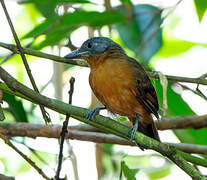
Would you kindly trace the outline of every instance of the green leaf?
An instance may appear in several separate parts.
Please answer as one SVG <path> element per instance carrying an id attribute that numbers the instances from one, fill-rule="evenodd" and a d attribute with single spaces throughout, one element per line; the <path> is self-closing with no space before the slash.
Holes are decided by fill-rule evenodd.
<path id="1" fill-rule="evenodd" d="M 207 9 L 207 1 L 205 0 L 194 0 L 196 11 L 200 22 L 201 22 L 204 15 Z"/>
<path id="2" fill-rule="evenodd" d="M 135 176 L 139 170 L 140 169 L 130 169 L 123 160 L 122 162 L 121 160 L 121 169 L 124 174 L 124 176 L 125 176 L 127 180 L 136 180 Z"/>
<path id="3" fill-rule="evenodd" d="M 178 55 L 183 53 L 187 51 L 191 48 L 196 45 L 201 45 L 202 47 L 202 44 L 194 43 L 183 40 L 182 40 L 175 38 L 173 39 L 163 39 L 163 45 L 159 52 L 155 55 L 159 58 L 166 58 Z"/>
<path id="4" fill-rule="evenodd" d="M 153 171 L 147 173 L 147 174 L 150 178 L 152 180 L 160 179 L 165 177 L 169 175 L 170 175 L 171 171 L 171 167 L 169 166 L 165 167 L 159 168 L 153 168 Z"/>
<path id="5" fill-rule="evenodd" d="M 40 0 L 30 0 L 23 2 L 26 3 L 33 3 L 39 11 L 44 17 L 49 18 L 57 16 L 56 9 L 57 5 L 65 3 L 69 4 L 70 3 L 76 3 L 74 4 L 81 3 L 91 3 L 90 1 L 84 0 L 46 0 L 48 1 Z M 93 2 L 92 4 L 94 4 Z"/>
<path id="6" fill-rule="evenodd" d="M 167 91 L 168 105 L 167 116 L 180 116 L 195 115 L 195 113 L 189 106 L 182 98 L 180 94 L 175 93 L 171 87 L 172 84 L 169 83 Z M 177 137 L 178 137 L 181 142 L 186 143 L 198 144 L 207 145 L 206 136 L 207 138 L 207 130 L 206 128 L 202 128 L 202 129 L 195 130 L 197 129 L 176 130 L 173 131 Z M 155 84 L 158 97 L 160 103 L 158 104 L 162 104 L 162 89 L 161 85 L 159 81 L 156 81 Z"/>
<path id="7" fill-rule="evenodd" d="M 148 63 L 151 57 L 159 50 L 162 45 L 162 31 L 160 27 L 161 17 L 160 11 L 158 8 L 151 5 L 137 5 L 135 6 L 134 7 L 134 15 L 132 20 L 126 23 L 119 24 L 117 25 L 117 29 L 123 42 L 125 46 L 136 53 L 142 62 L 147 63 Z"/>
<path id="8" fill-rule="evenodd" d="M 100 13 L 101 12 L 92 11 L 86 12 L 88 11 L 78 11 L 78 10 L 73 13 L 68 13 L 58 17 L 53 18 L 49 18 L 36 27 L 25 35 L 23 38 L 28 38 L 33 37 L 39 34 L 44 34 L 46 35 L 46 39 L 42 42 L 33 48 L 39 49 L 44 47 L 46 46 L 50 46 L 57 45 L 62 39 L 67 38 L 69 37 L 70 33 L 84 24 L 85 24 L 92 27 L 100 27 L 109 24 L 119 23 L 125 21 L 125 17 L 120 13 L 112 12 L 105 12 L 107 11 Z"/>
<path id="9" fill-rule="evenodd" d="M 181 95 L 176 93 L 172 88 L 172 83 L 168 83 L 167 92 L 167 99 L 168 107 L 166 116 L 179 116 L 192 115 L 196 114 L 194 112 L 186 102 L 182 99 Z M 155 85 L 158 98 L 160 106 L 162 103 L 163 105 L 163 90 L 159 80 L 157 80 L 156 82 L 155 80 Z"/>
<path id="10" fill-rule="evenodd" d="M 17 100 L 15 96 L 7 93 L 3 92 L 3 101 L 6 101 L 8 103 L 10 112 L 12 113 L 17 123 L 18 122 L 28 122 L 28 119 L 26 113 L 24 109 L 23 104 L 21 100 Z"/>
<path id="11" fill-rule="evenodd" d="M 120 0 L 120 2 L 124 4 L 133 5 L 131 1 L 132 0 Z"/>

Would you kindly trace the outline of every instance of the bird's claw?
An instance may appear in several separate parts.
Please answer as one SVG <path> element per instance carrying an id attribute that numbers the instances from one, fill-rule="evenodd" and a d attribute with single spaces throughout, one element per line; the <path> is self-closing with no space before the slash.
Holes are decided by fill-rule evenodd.
<path id="1" fill-rule="evenodd" d="M 139 116 L 141 115 L 137 114 L 136 115 L 136 119 L 135 123 L 132 128 L 130 128 L 127 132 L 127 137 L 131 132 L 130 139 L 132 141 L 133 141 L 137 130 L 138 130 L 138 126 Z"/>
<path id="2" fill-rule="evenodd" d="M 130 139 L 132 142 L 134 138 L 137 130 L 138 129 L 134 126 L 128 130 L 126 135 L 129 136 L 130 134 Z"/>
<path id="3" fill-rule="evenodd" d="M 93 120 L 95 115 L 99 113 L 100 110 L 105 109 L 105 107 L 97 107 L 89 111 L 86 117 L 87 121 L 87 123 L 91 120 Z"/>

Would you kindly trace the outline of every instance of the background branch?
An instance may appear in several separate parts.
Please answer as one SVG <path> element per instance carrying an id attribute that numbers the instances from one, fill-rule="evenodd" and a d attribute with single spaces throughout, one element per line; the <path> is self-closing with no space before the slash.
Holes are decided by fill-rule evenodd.
<path id="1" fill-rule="evenodd" d="M 0 133 L 0 138 L 4 140 L 5 143 L 9 146 L 16 152 L 31 165 L 44 179 L 50 180 L 50 178 L 46 176 L 46 175 L 35 163 L 24 154 L 11 143 L 9 139 L 5 136 L 1 134 Z"/>
<path id="2" fill-rule="evenodd" d="M 30 97 L 35 103 L 43 105 L 51 109 L 60 113 L 65 114 L 69 113 L 74 118 L 85 123 L 88 121 L 85 118 L 89 111 L 86 109 L 70 105 L 54 99 L 48 98 L 32 90 L 20 83 L 6 72 L 1 66 L 0 68 L 0 76 L 11 89 L 21 93 L 26 96 Z M 144 135 L 140 132 L 136 132 L 134 139 L 136 144 L 140 144 L 143 148 L 152 149 L 158 152 L 167 157 L 190 176 L 195 179 L 205 179 L 205 177 L 201 175 L 199 171 L 193 166 L 186 161 L 186 157 L 179 156 L 179 151 L 175 147 L 161 143 Z M 126 126 L 108 118 L 98 115 L 96 115 L 93 121 L 89 121 L 89 124 L 110 133 L 117 135 L 126 139 L 129 139 L 126 135 L 129 130 L 130 129 Z M 189 157 L 189 154 L 185 155 Z"/>
<path id="3" fill-rule="evenodd" d="M 24 137 L 29 137 L 34 138 L 38 137 L 55 138 L 59 138 L 61 132 L 62 126 L 60 125 L 45 125 L 39 124 L 17 123 L 0 123 L 0 134 L 11 137 L 19 136 Z M 99 143 L 105 143 L 114 144 L 125 145 L 136 146 L 136 144 L 128 140 L 119 137 L 114 135 L 102 133 L 103 132 L 97 132 L 85 131 L 86 129 L 81 130 L 81 128 L 77 128 L 77 126 L 69 126 L 67 130 L 68 132 L 65 137 L 66 138 L 77 140 L 85 141 L 89 141 Z M 167 143 L 185 152 L 190 153 L 203 154 L 207 155 L 207 146 L 201 145 L 188 144 L 180 143 Z M 91 129 L 96 129 L 92 127 L 91 127 Z"/>

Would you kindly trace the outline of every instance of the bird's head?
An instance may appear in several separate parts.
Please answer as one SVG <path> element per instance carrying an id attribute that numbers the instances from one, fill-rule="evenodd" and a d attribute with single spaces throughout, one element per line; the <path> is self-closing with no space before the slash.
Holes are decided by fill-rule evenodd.
<path id="1" fill-rule="evenodd" d="M 89 64 L 90 66 L 99 62 L 105 58 L 107 56 L 112 56 L 116 54 L 125 54 L 124 50 L 121 47 L 121 46 L 110 39 L 105 37 L 94 37 L 85 41 L 80 48 L 75 51 L 72 52 L 65 56 L 65 58 L 70 59 L 81 59 L 86 60 Z"/>

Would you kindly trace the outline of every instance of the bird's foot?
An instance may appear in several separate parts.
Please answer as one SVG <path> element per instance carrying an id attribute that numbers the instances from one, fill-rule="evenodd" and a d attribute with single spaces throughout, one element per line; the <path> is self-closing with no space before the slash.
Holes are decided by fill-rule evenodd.
<path id="1" fill-rule="evenodd" d="M 137 127 L 135 123 L 135 125 L 127 131 L 127 136 L 131 135 L 130 136 L 130 140 L 133 141 L 134 139 L 134 137 L 136 133 L 138 126 Z"/>
<path id="2" fill-rule="evenodd" d="M 138 128 L 138 124 L 139 116 L 140 115 L 136 114 L 136 119 L 135 123 L 132 128 L 127 131 L 127 136 L 130 135 L 130 140 L 133 141 L 137 130 Z"/>
<path id="3" fill-rule="evenodd" d="M 105 107 L 97 107 L 89 111 L 86 117 L 87 121 L 87 123 L 91 120 L 93 120 L 95 115 L 99 113 L 101 109 L 102 110 L 107 108 Z"/>

